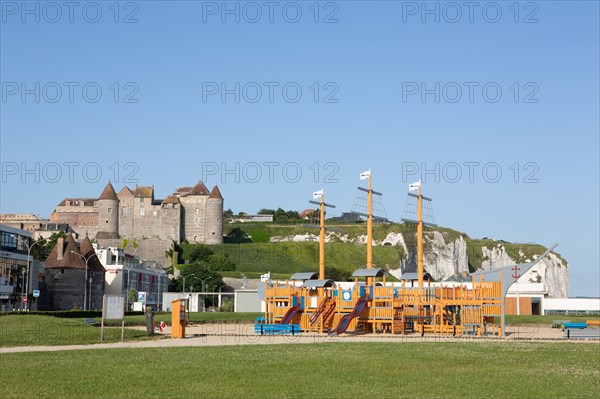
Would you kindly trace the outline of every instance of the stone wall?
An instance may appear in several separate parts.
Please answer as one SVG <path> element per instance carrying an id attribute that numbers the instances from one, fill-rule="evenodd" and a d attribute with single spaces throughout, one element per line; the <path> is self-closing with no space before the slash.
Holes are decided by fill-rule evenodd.
<path id="1" fill-rule="evenodd" d="M 47 299 L 46 307 L 50 310 L 70 310 L 76 307 L 83 309 L 84 289 L 85 271 L 80 269 L 45 269 L 45 285 L 44 289 Z M 102 299 L 104 292 L 104 273 L 88 272 L 88 278 L 91 276 L 93 280 L 91 287 L 91 310 L 101 310 L 102 306 Z M 88 296 L 87 300 L 90 301 L 90 293 L 88 289 Z"/>

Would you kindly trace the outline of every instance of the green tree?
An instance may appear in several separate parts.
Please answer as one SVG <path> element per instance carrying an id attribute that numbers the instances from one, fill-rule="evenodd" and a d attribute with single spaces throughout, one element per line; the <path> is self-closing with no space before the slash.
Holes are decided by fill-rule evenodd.
<path id="1" fill-rule="evenodd" d="M 245 231 L 238 227 L 237 227 L 233 229 L 224 237 L 224 243 L 233 244 L 244 243 L 248 243 L 252 241 L 251 239 Z"/>
<path id="2" fill-rule="evenodd" d="M 209 258 L 207 265 L 211 270 L 216 271 L 234 271 L 236 268 L 236 264 L 229 258 L 228 254 L 212 254 Z"/>
<path id="3" fill-rule="evenodd" d="M 180 266 L 181 273 L 179 278 L 174 281 L 173 280 L 175 291 L 182 292 L 183 290 L 183 277 L 185 277 L 185 292 L 200 292 L 203 288 L 207 291 L 218 291 L 224 288 L 225 285 L 220 274 L 215 271 L 210 269 L 204 262 L 197 262 Z"/>
<path id="4" fill-rule="evenodd" d="M 208 261 L 211 255 L 215 254 L 208 245 L 200 244 L 194 244 L 189 251 L 185 259 L 192 263 L 199 261 Z"/>
<path id="5" fill-rule="evenodd" d="M 36 244 L 32 243 L 31 253 L 34 258 L 41 261 L 45 261 L 51 253 L 59 238 L 66 238 L 67 234 L 63 231 L 59 231 L 61 232 L 54 233 L 47 239 L 40 237 L 34 242 L 38 242 Z"/>
<path id="6" fill-rule="evenodd" d="M 276 211 L 272 209 L 263 208 L 259 210 L 257 214 L 262 215 L 273 215 L 277 212 Z"/>
<path id="7" fill-rule="evenodd" d="M 335 281 L 351 281 L 352 279 L 352 273 L 348 271 L 329 266 L 325 266 L 325 275 L 327 279 L 331 279 Z"/>
<path id="8" fill-rule="evenodd" d="M 225 211 L 224 211 L 223 215 L 223 219 L 232 219 L 234 217 L 234 213 L 230 208 Z"/>

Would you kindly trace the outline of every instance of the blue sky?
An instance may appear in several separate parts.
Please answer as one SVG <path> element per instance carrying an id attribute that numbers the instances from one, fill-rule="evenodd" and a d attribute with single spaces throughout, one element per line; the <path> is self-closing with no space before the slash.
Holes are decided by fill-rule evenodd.
<path id="1" fill-rule="evenodd" d="M 265 2 L 227 2 L 228 14 L 221 2 L 179 1 L 119 2 L 118 14 L 113 2 L 76 2 L 72 13 L 60 3 L 32 2 L 25 3 L 1 1 L 0 45 L 2 190 L 0 208 L 3 213 L 37 213 L 47 217 L 64 196 L 97 196 L 109 178 L 117 187 L 153 184 L 159 197 L 167 196 L 177 187 L 205 179 L 209 187 L 218 182 L 229 209 L 254 212 L 263 207 L 305 208 L 313 190 L 325 187 L 328 202 L 336 203 L 339 212 L 352 208 L 360 171 L 372 168 L 375 188 L 383 192 L 388 218 L 400 220 L 408 183 L 422 177 L 424 192 L 434 198 L 437 222 L 477 237 L 487 236 L 514 242 L 559 243 L 558 251 L 570 262 L 571 295 L 600 295 L 599 254 L 599 5 L 593 1 L 565 2 L 476 2 L 471 11 L 461 2 L 342 1 L 336 2 L 273 2 L 271 11 Z"/>

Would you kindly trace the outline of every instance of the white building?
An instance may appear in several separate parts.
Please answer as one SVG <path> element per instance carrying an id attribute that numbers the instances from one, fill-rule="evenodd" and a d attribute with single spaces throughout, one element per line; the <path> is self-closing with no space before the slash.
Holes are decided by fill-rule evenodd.
<path id="1" fill-rule="evenodd" d="M 154 261 L 146 261 L 142 262 L 138 257 L 125 253 L 123 249 L 115 247 L 109 247 L 105 249 L 98 248 L 97 244 L 93 244 L 100 261 L 106 270 L 105 277 L 105 294 L 122 294 L 127 297 L 129 291 L 133 288 L 139 293 L 145 293 L 145 305 L 160 308 L 159 300 L 162 296 L 162 293 L 168 291 L 168 276 L 159 263 Z"/>

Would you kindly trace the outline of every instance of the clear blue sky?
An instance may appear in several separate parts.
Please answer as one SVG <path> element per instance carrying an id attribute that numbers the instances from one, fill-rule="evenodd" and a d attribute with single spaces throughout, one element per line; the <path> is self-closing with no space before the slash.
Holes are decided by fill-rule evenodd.
<path id="1" fill-rule="evenodd" d="M 37 213 L 46 217 L 64 196 L 98 196 L 109 177 L 119 190 L 130 171 L 141 185 L 153 185 L 161 198 L 204 177 L 208 186 L 218 183 L 229 209 L 255 212 L 262 207 L 304 209 L 314 190 L 325 187 L 327 200 L 338 205 L 338 212 L 352 208 L 360 171 L 372 168 L 375 188 L 383 192 L 388 217 L 400 220 L 408 184 L 419 177 L 405 173 L 414 165 L 431 169 L 439 162 L 439 171 L 425 176 L 424 192 L 433 197 L 438 224 L 466 232 L 473 237 L 487 236 L 514 242 L 560 243 L 558 250 L 570 263 L 571 295 L 600 295 L 599 254 L 599 7 L 596 1 L 563 2 L 559 1 L 521 2 L 517 11 L 512 2 L 478 2 L 471 11 L 463 3 L 427 2 L 428 15 L 421 2 L 367 1 L 320 2 L 318 16 L 313 2 L 275 2 L 271 11 L 265 3 L 227 2 L 229 10 L 239 9 L 239 15 L 223 13 L 222 2 L 178 1 L 121 2 L 117 14 L 112 2 L 77 3 L 73 10 L 58 10 L 42 2 L 27 2 L 32 14 L 23 9 L 23 2 L 2 2 L 0 50 L 2 188 L 0 210 L 4 213 Z M 239 161 L 239 173 L 210 174 L 213 165 L 233 169 Z M 467 164 L 478 161 L 471 181 Z M 70 180 L 68 162 L 78 163 Z M 278 163 L 270 180 L 268 162 Z M 230 93 L 221 99 L 221 82 Z M 103 177 L 95 180 L 96 163 Z M 256 178 L 256 164 L 260 164 L 262 175 Z M 455 178 L 458 163 L 463 176 Z M 495 184 L 497 167 L 503 173 Z M 298 87 L 303 95 L 294 103 Z M 94 102 L 99 87 L 103 94 Z M 298 166 L 303 176 L 295 178 Z M 421 89 L 429 91 L 422 100 Z"/>

